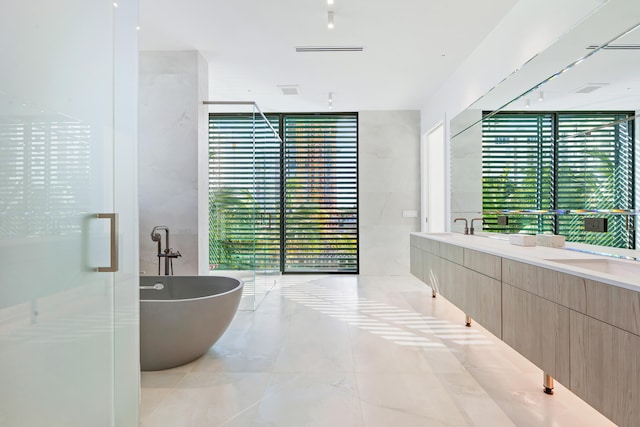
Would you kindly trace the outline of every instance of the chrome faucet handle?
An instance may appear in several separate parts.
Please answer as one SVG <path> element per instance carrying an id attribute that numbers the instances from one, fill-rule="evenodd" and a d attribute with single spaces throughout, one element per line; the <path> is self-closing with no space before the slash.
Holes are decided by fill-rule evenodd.
<path id="1" fill-rule="evenodd" d="M 472 218 L 471 221 L 470 234 L 473 235 L 474 235 L 474 226 L 473 228 L 474 221 L 481 221 L 482 225 L 483 224 L 485 223 L 484 218 Z"/>
<path id="2" fill-rule="evenodd" d="M 454 221 L 454 223 L 458 221 L 465 221 L 464 234 L 467 235 L 469 234 L 468 221 L 466 218 L 455 218 Z"/>
<path id="3" fill-rule="evenodd" d="M 175 258 L 182 257 L 180 251 L 178 251 L 174 252 L 172 248 L 167 248 L 163 256 L 169 258 Z"/>

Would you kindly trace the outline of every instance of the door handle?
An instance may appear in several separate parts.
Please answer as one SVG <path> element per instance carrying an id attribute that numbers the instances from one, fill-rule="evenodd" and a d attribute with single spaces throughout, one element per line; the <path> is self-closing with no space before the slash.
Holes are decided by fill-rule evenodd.
<path id="1" fill-rule="evenodd" d="M 119 269 L 119 254 L 118 231 L 118 213 L 99 213 L 95 216 L 100 219 L 109 219 L 110 223 L 110 265 L 107 267 L 98 267 L 97 270 L 99 272 L 117 272 Z"/>

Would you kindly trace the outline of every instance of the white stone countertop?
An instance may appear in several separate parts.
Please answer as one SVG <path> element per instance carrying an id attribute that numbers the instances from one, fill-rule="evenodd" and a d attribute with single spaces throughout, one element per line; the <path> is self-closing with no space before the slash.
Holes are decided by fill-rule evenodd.
<path id="1" fill-rule="evenodd" d="M 412 232 L 413 235 L 438 241 L 538 266 L 635 291 L 640 292 L 640 251 L 568 242 L 564 248 L 555 248 L 543 246 L 519 246 L 510 244 L 508 235 L 493 233 L 478 233 L 474 235 L 465 235 L 457 233 L 430 233 Z"/>

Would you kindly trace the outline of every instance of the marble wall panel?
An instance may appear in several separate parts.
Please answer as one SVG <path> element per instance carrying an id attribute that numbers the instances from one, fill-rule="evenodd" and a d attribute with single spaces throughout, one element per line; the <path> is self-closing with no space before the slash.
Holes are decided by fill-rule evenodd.
<path id="1" fill-rule="evenodd" d="M 173 51 L 169 52 L 141 52 L 140 57 L 139 102 L 139 198 L 140 220 L 140 269 L 147 274 L 157 274 L 157 244 L 150 239 L 150 232 L 155 225 L 166 225 L 170 230 L 170 246 L 184 256 L 174 261 L 174 271 L 178 274 L 192 275 L 198 273 L 198 141 L 201 116 L 202 86 L 207 81 L 200 76 L 206 69 L 204 58 L 196 51 Z M 165 246 L 163 231 L 163 247 Z"/>
<path id="2" fill-rule="evenodd" d="M 403 210 L 416 210 L 419 215 L 420 203 L 420 169 L 419 158 L 420 136 L 420 117 L 418 111 L 365 111 L 359 113 L 359 145 L 360 251 L 360 273 L 364 275 L 409 275 L 409 233 L 420 229 L 419 218 L 403 218 Z"/>

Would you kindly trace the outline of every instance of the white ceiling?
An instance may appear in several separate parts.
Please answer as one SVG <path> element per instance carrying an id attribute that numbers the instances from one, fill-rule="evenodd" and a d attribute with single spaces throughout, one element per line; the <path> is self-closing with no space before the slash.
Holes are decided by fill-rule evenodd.
<path id="1" fill-rule="evenodd" d="M 328 93 L 333 92 L 334 111 L 419 109 L 428 95 L 458 67 L 518 0 L 494 0 L 482 2 L 475 0 L 398 0 L 392 1 L 370 0 L 334 0 L 335 29 L 327 29 L 327 13 L 330 7 L 325 0 L 140 0 L 140 50 L 198 50 L 209 61 L 209 100 L 230 100 L 256 101 L 264 111 L 328 111 Z M 295 53 L 296 46 L 362 46 L 364 52 L 312 53 Z M 282 95 L 280 85 L 299 85 L 300 95 Z"/>

